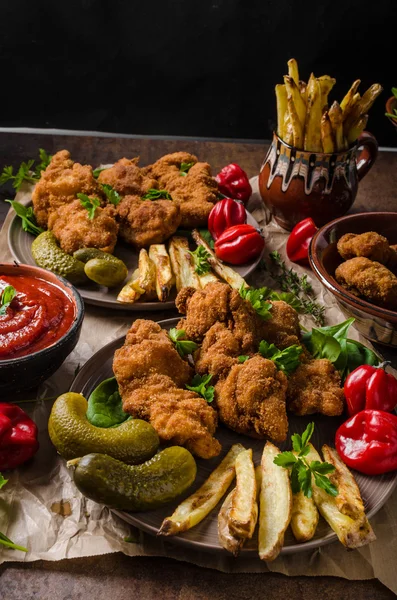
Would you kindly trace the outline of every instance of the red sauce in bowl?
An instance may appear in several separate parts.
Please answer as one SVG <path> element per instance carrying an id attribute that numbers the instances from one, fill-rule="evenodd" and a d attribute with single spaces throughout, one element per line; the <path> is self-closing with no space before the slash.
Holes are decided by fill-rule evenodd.
<path id="1" fill-rule="evenodd" d="M 5 287 L 11 285 L 16 289 L 16 295 L 7 309 L 5 315 L 0 315 L 0 361 L 24 356 L 49 347 L 61 338 L 70 328 L 75 319 L 75 306 L 71 299 L 65 294 L 61 288 L 42 279 L 28 276 L 16 276 L 0 275 L 0 297 Z"/>

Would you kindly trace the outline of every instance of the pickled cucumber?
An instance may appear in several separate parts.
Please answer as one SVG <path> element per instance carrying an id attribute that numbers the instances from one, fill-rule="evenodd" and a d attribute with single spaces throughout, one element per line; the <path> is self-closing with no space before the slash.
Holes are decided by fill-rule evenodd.
<path id="1" fill-rule="evenodd" d="M 51 231 L 45 231 L 36 237 L 31 246 L 32 255 L 37 265 L 53 272 L 56 274 L 64 277 L 74 284 L 86 283 L 88 280 L 84 270 L 84 263 L 69 255 L 60 248 L 55 237 Z"/>
<path id="2" fill-rule="evenodd" d="M 139 511 L 151 510 L 174 500 L 188 489 L 194 481 L 196 476 L 196 463 L 189 451 L 181 447 L 174 446 L 165 449 L 143 464 L 136 466 L 129 466 L 109 456 L 102 454 L 90 454 L 80 459 L 75 470 L 74 479 L 77 488 L 86 496 L 95 501 L 120 510 Z"/>
<path id="3" fill-rule="evenodd" d="M 130 464 L 139 464 L 152 457 L 158 449 L 159 441 L 157 433 L 149 423 L 138 419 L 128 419 L 115 427 L 104 428 L 94 426 L 88 421 L 86 416 L 88 405 L 87 400 L 80 394 L 69 392 L 58 397 L 54 404 L 49 418 L 48 429 L 51 441 L 61 455 L 68 460 L 80 457 L 93 452 L 104 453 Z"/>
<path id="4" fill-rule="evenodd" d="M 98 258 L 91 259 L 85 264 L 84 271 L 88 278 L 100 285 L 108 287 L 114 287 L 119 285 L 124 281 L 128 274 L 128 270 L 125 264 L 120 260 L 113 256 L 113 260 Z"/>
<path id="5" fill-rule="evenodd" d="M 86 263 L 92 259 L 97 258 L 110 261 L 114 260 L 118 261 L 119 259 L 113 255 L 109 253 L 103 251 L 96 248 L 80 248 L 73 253 L 73 257 L 79 260 L 84 263 Z"/>

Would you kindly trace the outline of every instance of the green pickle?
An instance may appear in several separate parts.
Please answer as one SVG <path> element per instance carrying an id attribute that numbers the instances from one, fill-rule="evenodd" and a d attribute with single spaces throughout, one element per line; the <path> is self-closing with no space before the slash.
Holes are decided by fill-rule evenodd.
<path id="1" fill-rule="evenodd" d="M 85 273 L 89 279 L 100 285 L 107 287 L 115 287 L 119 285 L 124 281 L 128 274 L 128 270 L 124 262 L 113 255 L 94 248 L 82 248 L 74 252 L 73 257 L 86 264 L 85 265 Z"/>
<path id="2" fill-rule="evenodd" d="M 36 237 L 31 246 L 32 255 L 37 265 L 53 272 L 67 279 L 73 284 L 79 284 L 86 283 L 88 280 L 84 270 L 85 266 L 83 262 L 68 254 L 59 247 L 56 239 L 51 231 L 45 231 Z"/>

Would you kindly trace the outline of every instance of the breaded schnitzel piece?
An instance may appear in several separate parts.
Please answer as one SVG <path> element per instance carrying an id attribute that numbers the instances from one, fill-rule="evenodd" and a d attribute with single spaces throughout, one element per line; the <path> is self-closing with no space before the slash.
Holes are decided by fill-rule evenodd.
<path id="1" fill-rule="evenodd" d="M 108 184 L 122 196 L 133 195 L 141 196 L 148 192 L 150 188 L 158 188 L 158 182 L 152 178 L 145 176 L 141 168 L 138 166 L 139 158 L 128 159 L 123 157 L 111 167 L 102 171 L 99 175 L 98 181 L 103 184 Z"/>
<path id="2" fill-rule="evenodd" d="M 33 191 L 32 197 L 34 213 L 39 227 L 47 228 L 49 216 L 53 211 L 57 210 L 60 206 L 73 202 L 76 198 L 77 193 L 83 193 L 90 196 L 94 196 L 102 200 L 104 197 L 101 188 L 93 176 L 91 166 L 76 163 L 70 159 L 70 154 L 67 150 L 63 150 L 56 153 L 52 158 L 50 163 L 46 169 L 42 172 L 40 180 L 36 185 Z"/>
<path id="3" fill-rule="evenodd" d="M 239 433 L 261 439 L 267 437 L 276 442 L 281 442 L 286 439 L 288 428 L 288 421 L 286 411 L 286 401 L 287 377 L 269 360 L 257 355 L 241 364 L 234 365 L 226 378 L 219 381 L 215 387 L 215 397 L 220 420 L 230 428 Z"/>
<path id="4" fill-rule="evenodd" d="M 241 347 L 238 341 L 230 330 L 223 323 L 217 322 L 208 330 L 204 337 L 202 345 L 198 348 L 194 354 L 195 371 L 201 375 L 208 374 L 212 374 L 212 379 L 211 384 L 221 377 L 226 377 L 234 364 L 238 364 L 238 356 L 242 354 Z"/>
<path id="5" fill-rule="evenodd" d="M 366 232 L 361 234 L 355 234 L 351 233 L 343 235 L 339 240 L 337 244 L 337 248 L 339 253 L 343 259 L 348 260 L 357 257 L 364 257 L 382 264 L 390 268 L 395 268 L 397 265 L 397 253 L 393 247 L 389 245 L 387 238 L 375 232 Z"/>
<path id="6" fill-rule="evenodd" d="M 262 321 L 261 334 L 263 339 L 270 343 L 275 344 L 277 348 L 284 349 L 292 345 L 300 343 L 301 332 L 299 322 L 299 316 L 296 310 L 284 301 L 271 301 L 272 307 L 270 311 L 272 317 L 266 321 Z"/>
<path id="7" fill-rule="evenodd" d="M 165 330 L 152 321 L 137 319 L 128 332 L 124 346 L 115 352 L 113 368 L 123 402 L 123 409 L 135 417 L 145 419 L 153 425 L 162 441 L 185 446 L 193 453 L 203 458 L 210 458 L 218 455 L 221 449 L 219 442 L 213 436 L 217 426 L 217 414 L 200 395 L 185 389 L 185 385 L 192 381 L 193 369 L 179 355 Z"/>
<path id="8" fill-rule="evenodd" d="M 397 310 L 397 277 L 386 267 L 380 263 L 361 257 L 357 257 L 346 261 L 337 267 L 335 274 L 336 280 L 354 294 L 362 296 L 369 301 L 379 306 L 392 310 Z"/>
<path id="9" fill-rule="evenodd" d="M 309 359 L 303 358 L 304 361 L 288 379 L 287 398 L 288 409 L 300 416 L 315 413 L 321 413 L 328 416 L 336 416 L 342 414 L 344 406 L 344 393 L 341 384 L 341 378 L 339 373 L 328 359 Z"/>
<path id="10" fill-rule="evenodd" d="M 157 180 L 160 188 L 165 189 L 171 194 L 173 201 L 179 203 L 181 210 L 181 226 L 190 229 L 207 225 L 209 213 L 218 199 L 218 187 L 216 182 L 212 177 L 210 165 L 206 163 L 198 162 L 197 157 L 185 152 L 178 152 L 161 157 L 156 163 L 144 169 L 145 174 Z M 185 175 L 181 174 L 181 163 L 189 164 L 193 163 Z"/>
<path id="11" fill-rule="evenodd" d="M 81 204 L 79 200 L 74 200 L 73 202 L 60 206 L 57 210 L 50 213 L 48 223 L 48 227 L 57 239 L 61 247 L 66 253 L 71 254 L 80 248 L 97 248 L 105 252 L 113 253 L 117 241 L 118 225 L 115 219 L 116 215 L 116 210 L 112 205 L 108 205 L 103 208 L 98 207 L 92 220 L 89 219 L 88 211 Z"/>
<path id="12" fill-rule="evenodd" d="M 164 242 L 174 233 L 179 226 L 181 221 L 180 209 L 178 204 L 170 200 L 143 200 L 138 196 L 126 195 L 117 206 L 117 210 L 120 227 L 120 237 L 129 243 L 139 248 Z"/>

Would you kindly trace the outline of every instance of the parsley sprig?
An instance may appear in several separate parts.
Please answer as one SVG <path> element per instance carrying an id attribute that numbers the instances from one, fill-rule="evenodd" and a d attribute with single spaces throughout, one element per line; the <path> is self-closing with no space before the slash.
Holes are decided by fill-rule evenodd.
<path id="1" fill-rule="evenodd" d="M 249 355 L 241 355 L 237 357 L 238 361 L 238 363 L 242 364 L 243 363 L 247 361 L 250 357 Z"/>
<path id="2" fill-rule="evenodd" d="M 315 484 L 320 488 L 325 490 L 330 496 L 338 496 L 338 491 L 326 475 L 331 473 L 335 470 L 334 466 L 326 462 L 322 462 L 315 460 L 309 463 L 305 458 L 310 451 L 310 446 L 309 442 L 314 431 L 314 423 L 312 422 L 307 427 L 302 435 L 296 434 L 292 435 L 291 438 L 294 452 L 290 451 L 286 451 L 279 454 L 275 457 L 273 462 L 280 467 L 291 469 L 291 488 L 293 493 L 297 493 L 301 490 L 306 497 L 312 497 L 312 478 L 314 478 Z"/>
<path id="3" fill-rule="evenodd" d="M 154 200 L 163 199 L 172 200 L 172 198 L 168 191 L 164 190 L 160 190 L 152 188 L 150 188 L 147 193 L 142 196 L 142 199 L 147 200 Z"/>
<path id="4" fill-rule="evenodd" d="M 259 353 L 265 358 L 267 358 L 273 361 L 279 370 L 283 371 L 287 375 L 289 375 L 295 371 L 300 364 L 300 357 L 302 353 L 302 347 L 298 345 L 292 345 L 280 351 L 274 344 L 269 344 L 266 340 L 261 340 L 259 347 Z"/>
<path id="5" fill-rule="evenodd" d="M 186 334 L 185 330 L 173 328 L 169 330 L 168 334 L 171 340 L 175 345 L 175 347 L 180 356 L 183 358 L 188 355 L 193 353 L 198 347 L 198 346 L 195 342 L 185 339 Z"/>
<path id="6" fill-rule="evenodd" d="M 115 206 L 117 206 L 121 200 L 121 196 L 119 194 L 111 185 L 107 184 L 101 184 L 101 186 L 109 202 Z"/>
<path id="7" fill-rule="evenodd" d="M 191 391 L 195 392 L 201 396 L 209 403 L 213 402 L 214 398 L 214 387 L 208 385 L 212 378 L 211 374 L 201 376 L 197 374 L 193 378 L 190 385 L 186 385 L 186 388 Z"/>
<path id="8" fill-rule="evenodd" d="M 272 307 L 271 303 L 267 301 L 267 288 L 253 288 L 251 287 L 247 288 L 242 285 L 239 291 L 240 296 L 244 299 L 250 302 L 253 307 L 258 314 L 263 320 L 267 320 L 271 318 L 271 313 L 270 311 Z"/>
<path id="9" fill-rule="evenodd" d="M 90 220 L 93 220 L 95 216 L 96 210 L 100 205 L 100 201 L 99 199 L 95 197 L 91 198 L 85 194 L 81 193 L 77 193 L 77 197 L 80 201 L 83 207 L 88 211 L 88 215 Z"/>
<path id="10" fill-rule="evenodd" d="M 44 149 L 40 148 L 39 151 L 40 163 L 38 163 L 35 167 L 35 175 L 37 179 L 40 179 L 42 171 L 46 169 L 50 162 L 52 158 L 52 155 L 48 154 Z"/>
<path id="11" fill-rule="evenodd" d="M 96 180 L 98 178 L 100 173 L 105 170 L 107 169 L 104 168 L 97 168 L 93 170 L 93 175 Z"/>
<path id="12" fill-rule="evenodd" d="M 25 552 L 29 551 L 25 547 L 19 546 L 14 543 L 6 536 L 1 532 L 0 533 L 0 545 L 2 545 L 10 549 L 15 549 Z M 9 481 L 5 479 L 1 473 L 0 474 L 0 489 Z"/>
<path id="13" fill-rule="evenodd" d="M 195 163 L 193 162 L 182 162 L 180 166 L 180 175 L 183 176 L 187 176 L 187 174 L 190 169 Z"/>
<path id="14" fill-rule="evenodd" d="M 6 315 L 8 307 L 9 307 L 17 292 L 13 286 L 9 285 L 4 288 L 0 298 L 0 316 Z M 2 481 L 0 477 L 0 485 Z M 0 487 L 1 489 L 1 484 Z"/>
<path id="15" fill-rule="evenodd" d="M 208 259 L 212 256 L 208 252 L 203 245 L 199 245 L 195 251 L 189 251 L 194 260 L 195 272 L 199 275 L 203 275 L 207 273 L 211 270 L 211 266 Z"/>
<path id="16" fill-rule="evenodd" d="M 27 207 L 20 203 L 14 200 L 4 200 L 9 203 L 10 203 L 17 215 L 21 218 L 22 222 L 22 228 L 23 230 L 36 236 L 43 232 L 44 230 L 38 226 L 36 221 L 32 207 Z"/>
<path id="17" fill-rule="evenodd" d="M 35 160 L 31 159 L 26 162 L 22 162 L 15 173 L 13 166 L 5 166 L 0 176 L 0 186 L 3 185 L 9 181 L 12 181 L 12 185 L 18 192 L 24 180 L 30 183 L 36 183 L 39 181 L 42 171 L 46 169 L 52 157 L 45 150 L 40 148 L 39 150 L 40 162 L 34 167 Z"/>

